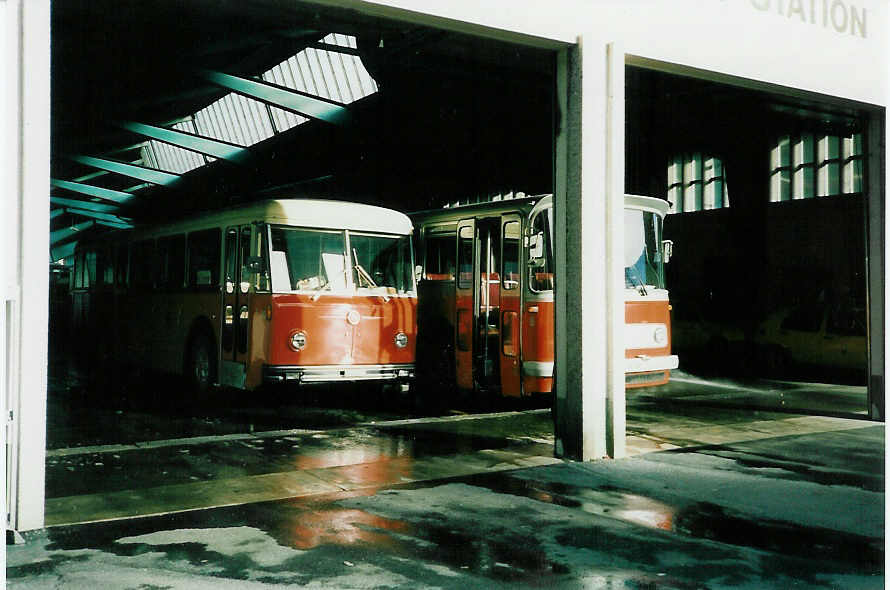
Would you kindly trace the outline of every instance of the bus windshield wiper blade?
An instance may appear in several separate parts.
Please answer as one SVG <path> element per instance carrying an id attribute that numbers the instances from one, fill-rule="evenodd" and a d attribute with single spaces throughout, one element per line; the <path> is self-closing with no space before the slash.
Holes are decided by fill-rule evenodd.
<path id="1" fill-rule="evenodd" d="M 642 296 L 646 296 L 648 294 L 644 284 L 642 280 L 636 270 L 632 267 L 625 267 L 625 276 L 630 280 L 632 285 L 637 288 L 639 292 Z M 636 275 L 636 280 L 634 279 L 634 275 Z"/>

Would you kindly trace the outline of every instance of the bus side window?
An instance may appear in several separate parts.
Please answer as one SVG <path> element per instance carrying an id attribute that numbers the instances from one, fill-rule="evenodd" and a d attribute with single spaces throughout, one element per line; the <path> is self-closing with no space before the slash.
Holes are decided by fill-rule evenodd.
<path id="1" fill-rule="evenodd" d="M 425 277 L 430 280 L 441 280 L 454 281 L 455 261 L 454 235 L 453 231 L 448 233 L 434 233 L 426 235 L 425 262 Z"/>
<path id="2" fill-rule="evenodd" d="M 127 272 L 128 262 L 129 246 L 126 242 L 122 242 L 117 245 L 116 252 L 115 275 L 115 282 L 120 287 L 125 287 L 127 283 Z"/>
<path id="3" fill-rule="evenodd" d="M 473 227 L 470 226 L 460 227 L 460 233 L 458 237 L 458 258 L 457 262 L 458 280 L 458 288 L 463 289 L 472 288 L 473 284 L 473 257 L 474 235 Z"/>
<path id="4" fill-rule="evenodd" d="M 257 290 L 267 292 L 271 290 L 269 268 L 267 252 L 267 227 L 263 224 L 255 224 L 255 234 L 257 258 L 260 267 L 257 271 Z"/>
<path id="5" fill-rule="evenodd" d="M 73 280 L 73 288 L 80 289 L 84 287 L 84 283 L 83 278 L 85 262 L 85 253 L 82 251 L 78 251 L 75 257 Z"/>
<path id="6" fill-rule="evenodd" d="M 86 252 L 86 273 L 84 277 L 84 287 L 89 288 L 93 287 L 97 285 L 97 252 L 94 250 Z"/>
<path id="7" fill-rule="evenodd" d="M 183 235 L 176 235 L 163 238 L 158 240 L 157 255 L 157 261 L 156 265 L 158 274 L 157 283 L 159 288 L 170 289 L 181 289 L 183 285 L 185 261 L 185 239 Z"/>
<path id="8" fill-rule="evenodd" d="M 150 290 L 153 286 L 154 280 L 155 258 L 154 253 L 155 245 L 153 240 L 146 240 L 134 243 L 132 247 L 133 251 L 132 262 L 130 272 L 130 283 L 133 288 L 145 290 Z"/>
<path id="9" fill-rule="evenodd" d="M 221 252 L 221 229 L 212 229 L 189 233 L 187 246 L 188 254 L 188 287 L 199 288 L 215 287 L 219 285 L 220 256 Z"/>
<path id="10" fill-rule="evenodd" d="M 106 245 L 97 251 L 97 276 L 99 283 L 102 287 L 108 287 L 113 285 L 114 275 L 114 266 L 113 259 L 111 255 L 112 251 L 110 245 Z"/>
<path id="11" fill-rule="evenodd" d="M 509 290 L 518 288 L 520 279 L 519 269 L 520 243 L 520 223 L 517 221 L 512 221 L 505 224 L 503 228 L 503 276 L 501 277 L 503 288 Z"/>

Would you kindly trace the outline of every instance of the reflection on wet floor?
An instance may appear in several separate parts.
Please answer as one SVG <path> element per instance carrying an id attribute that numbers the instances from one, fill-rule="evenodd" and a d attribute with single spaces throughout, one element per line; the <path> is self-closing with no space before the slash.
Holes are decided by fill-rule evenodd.
<path id="1" fill-rule="evenodd" d="M 703 378 L 680 371 L 673 371 L 669 384 L 655 388 L 647 388 L 642 395 L 649 400 L 663 402 L 703 404 L 708 407 L 719 408 L 789 412 L 816 415 L 847 417 L 868 416 L 868 394 L 866 385 L 859 385 L 754 379 L 733 380 L 716 378 Z"/>
<path id="2" fill-rule="evenodd" d="M 262 438 L 170 447 L 47 457 L 47 498 L 154 486 L 276 473 L 342 467 L 343 477 L 368 483 L 383 484 L 411 477 L 413 461 L 419 458 L 464 453 L 484 449 L 499 449 L 526 444 L 504 437 L 458 435 L 453 432 L 415 428 L 364 428 L 270 438 Z"/>

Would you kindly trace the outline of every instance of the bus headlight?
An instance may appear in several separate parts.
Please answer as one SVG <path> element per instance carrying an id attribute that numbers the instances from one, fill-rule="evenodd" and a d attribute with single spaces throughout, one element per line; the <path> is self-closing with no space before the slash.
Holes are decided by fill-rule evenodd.
<path id="1" fill-rule="evenodd" d="M 305 332 L 299 331 L 291 335 L 289 343 L 290 347 L 294 350 L 298 352 L 302 350 L 306 347 L 307 342 L 307 338 Z"/>
<path id="2" fill-rule="evenodd" d="M 403 332 L 399 332 L 395 337 L 395 343 L 398 348 L 402 348 L 406 347 L 408 343 L 408 339 L 407 335 Z"/>
<path id="3" fill-rule="evenodd" d="M 655 328 L 653 334 L 653 338 L 656 344 L 663 346 L 667 344 L 667 330 L 665 326 L 659 326 Z"/>

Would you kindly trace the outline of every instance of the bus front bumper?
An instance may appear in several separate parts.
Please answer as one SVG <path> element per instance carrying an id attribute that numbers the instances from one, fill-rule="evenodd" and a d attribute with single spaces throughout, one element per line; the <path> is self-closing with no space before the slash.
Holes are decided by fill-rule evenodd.
<path id="1" fill-rule="evenodd" d="M 295 366 L 269 365 L 263 367 L 263 382 L 268 383 L 317 383 L 340 382 L 369 381 L 406 381 L 412 379 L 415 373 L 413 364 L 396 364 L 392 365 L 353 365 L 349 366 L 337 365 Z"/>
<path id="2" fill-rule="evenodd" d="M 625 359 L 625 372 L 628 374 L 671 370 L 678 368 L 678 355 L 672 355 L 658 356 L 638 355 L 637 356 Z"/>
<path id="3" fill-rule="evenodd" d="M 635 357 L 625 359 L 625 372 L 629 374 L 670 370 L 678 368 L 678 355 L 657 356 L 639 355 Z M 528 361 L 524 361 L 522 365 L 523 375 L 533 377 L 553 377 L 554 362 Z"/>

